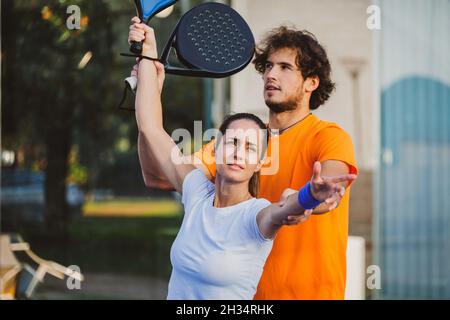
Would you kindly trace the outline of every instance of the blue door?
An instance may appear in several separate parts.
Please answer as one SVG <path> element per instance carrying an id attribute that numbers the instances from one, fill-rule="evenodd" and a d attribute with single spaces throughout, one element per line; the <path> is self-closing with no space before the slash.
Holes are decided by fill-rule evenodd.
<path id="1" fill-rule="evenodd" d="M 450 298 L 450 1 L 444 0 L 429 1 L 423 0 L 390 0 L 379 2 L 381 7 L 382 27 L 379 31 L 379 73 L 381 85 L 381 153 L 377 193 L 377 255 L 382 277 L 381 299 L 433 298 Z"/>

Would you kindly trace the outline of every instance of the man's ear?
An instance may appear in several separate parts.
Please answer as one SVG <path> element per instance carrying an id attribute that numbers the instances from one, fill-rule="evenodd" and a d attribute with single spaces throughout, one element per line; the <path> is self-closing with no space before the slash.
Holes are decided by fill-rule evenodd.
<path id="1" fill-rule="evenodd" d="M 312 92 L 317 89 L 320 83 L 320 80 L 318 76 L 310 76 L 305 80 L 304 87 L 307 93 L 308 92 Z"/>

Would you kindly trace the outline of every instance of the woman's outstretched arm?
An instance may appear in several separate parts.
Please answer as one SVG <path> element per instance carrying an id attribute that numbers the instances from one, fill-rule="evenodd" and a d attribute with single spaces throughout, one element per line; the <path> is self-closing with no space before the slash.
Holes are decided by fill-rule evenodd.
<path id="1" fill-rule="evenodd" d="M 293 190 L 284 194 L 280 202 L 271 205 L 260 211 L 257 217 L 258 226 L 261 232 L 266 238 L 270 239 L 274 238 L 279 229 L 284 225 L 292 225 L 297 224 L 308 218 L 314 208 L 324 202 L 330 205 L 329 210 L 333 210 L 337 205 L 341 197 L 344 197 L 345 188 L 339 184 L 343 182 L 348 182 L 356 179 L 356 175 L 352 174 L 347 174 L 338 176 L 326 177 L 321 176 L 321 166 L 320 162 L 315 162 L 313 170 L 313 176 L 310 182 L 298 192 Z"/>
<path id="2" fill-rule="evenodd" d="M 161 97 L 162 84 L 165 76 L 164 66 L 159 62 L 142 59 L 139 64 L 137 73 L 138 77 L 138 81 L 135 106 L 137 124 L 142 143 L 149 147 L 153 155 L 153 159 L 157 162 L 165 175 L 177 191 L 181 192 L 184 178 L 190 172 L 196 168 L 191 164 L 184 164 L 182 160 L 184 159 L 182 153 L 172 139 L 164 129 L 163 124 Z M 145 37 L 143 48 L 142 55 L 153 58 L 157 58 L 157 52 L 155 36 L 153 29 L 143 23 L 139 26 L 144 29 Z"/>

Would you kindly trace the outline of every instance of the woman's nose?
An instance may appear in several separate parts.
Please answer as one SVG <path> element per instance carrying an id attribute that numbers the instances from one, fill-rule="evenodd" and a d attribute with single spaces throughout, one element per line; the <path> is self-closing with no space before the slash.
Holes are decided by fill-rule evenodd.
<path id="1" fill-rule="evenodd" d="M 234 160 L 238 162 L 244 162 L 245 160 L 245 147 L 241 145 L 236 145 L 234 151 Z"/>

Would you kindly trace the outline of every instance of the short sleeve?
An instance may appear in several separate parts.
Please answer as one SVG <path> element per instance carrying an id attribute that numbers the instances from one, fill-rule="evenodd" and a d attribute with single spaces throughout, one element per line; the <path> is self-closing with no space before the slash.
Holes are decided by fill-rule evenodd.
<path id="1" fill-rule="evenodd" d="M 200 200 L 204 199 L 210 195 L 214 190 L 214 186 L 207 178 L 200 169 L 196 169 L 188 173 L 185 178 L 183 182 L 182 189 L 182 202 L 185 208 L 185 213 L 189 212 L 192 207 Z"/>
<path id="2" fill-rule="evenodd" d="M 265 199 L 257 199 L 249 208 L 245 215 L 245 220 L 246 218 L 245 225 L 247 230 L 251 238 L 256 240 L 258 243 L 263 244 L 272 240 L 264 237 L 259 228 L 257 222 L 257 216 L 260 211 L 267 207 L 271 205 L 271 202 Z"/>
<path id="3" fill-rule="evenodd" d="M 356 164 L 353 143 L 348 133 L 336 125 L 337 126 L 330 126 L 322 129 L 315 135 L 314 142 L 314 155 L 315 159 L 321 162 L 329 160 L 337 160 L 346 163 L 349 168 L 349 173 L 353 174 L 357 174 L 358 170 Z"/>
<path id="4" fill-rule="evenodd" d="M 215 140 L 211 140 L 211 141 L 203 146 L 200 150 L 195 153 L 194 152 L 194 156 L 202 161 L 202 162 L 207 168 L 211 176 L 215 178 L 216 174 L 216 164 L 214 154 L 214 148 Z"/>

